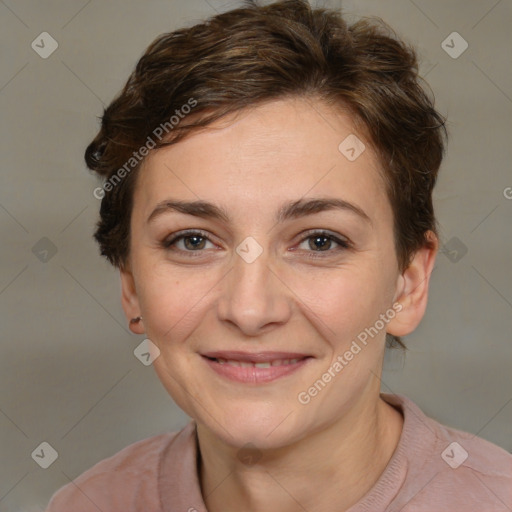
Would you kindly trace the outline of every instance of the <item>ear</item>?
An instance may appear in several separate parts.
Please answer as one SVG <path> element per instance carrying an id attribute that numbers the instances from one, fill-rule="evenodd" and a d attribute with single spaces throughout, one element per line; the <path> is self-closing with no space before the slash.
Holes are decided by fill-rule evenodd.
<path id="1" fill-rule="evenodd" d="M 134 277 L 129 265 L 129 262 L 126 265 L 120 268 L 121 292 L 121 302 L 131 331 L 136 334 L 144 334 L 145 330 L 141 319 L 138 323 L 130 323 L 131 320 L 141 315 Z"/>
<path id="2" fill-rule="evenodd" d="M 387 328 L 387 333 L 397 336 L 404 336 L 409 334 L 414 331 L 419 324 L 424 315 L 428 300 L 428 292 L 430 277 L 433 270 L 439 244 L 437 237 L 431 230 L 426 233 L 430 243 L 417 251 L 408 267 L 398 278 L 394 303 L 399 302 L 403 308 L 389 322 Z"/>

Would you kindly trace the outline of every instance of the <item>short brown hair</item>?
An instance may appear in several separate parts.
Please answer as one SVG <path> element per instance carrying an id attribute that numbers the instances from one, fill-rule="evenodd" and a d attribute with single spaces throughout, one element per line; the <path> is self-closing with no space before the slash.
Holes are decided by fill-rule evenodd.
<path id="1" fill-rule="evenodd" d="M 434 108 L 433 101 L 421 86 L 415 52 L 395 35 L 383 21 L 363 19 L 349 26 L 338 11 L 310 7 L 305 0 L 283 0 L 262 7 L 250 1 L 243 7 L 220 14 L 200 24 L 161 35 L 146 49 L 121 92 L 104 111 L 100 132 L 86 149 L 85 157 L 88 167 L 108 181 L 121 174 L 123 178 L 105 188 L 95 237 L 104 256 L 114 265 L 121 268 L 127 264 L 130 242 L 130 222 L 135 180 L 140 163 L 134 161 L 133 173 L 125 165 L 151 138 L 156 148 L 178 142 L 188 133 L 208 125 L 227 114 L 268 101 L 291 96 L 317 99 L 349 111 L 358 128 L 363 131 L 379 157 L 394 218 L 395 247 L 400 270 L 405 270 L 415 252 L 423 246 L 432 246 L 427 231 L 438 232 L 432 201 L 432 194 L 443 155 L 446 132 L 443 118 Z M 194 102 L 194 122 L 181 121 L 156 142 L 151 136 L 157 127 L 169 122 L 192 98 Z M 400 338 L 392 337 L 401 346 Z"/>

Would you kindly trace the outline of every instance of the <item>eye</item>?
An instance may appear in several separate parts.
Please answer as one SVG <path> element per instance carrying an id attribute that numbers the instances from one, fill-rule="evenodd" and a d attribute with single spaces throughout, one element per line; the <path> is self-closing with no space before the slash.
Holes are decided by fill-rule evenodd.
<path id="1" fill-rule="evenodd" d="M 317 231 L 311 232 L 304 238 L 300 242 L 299 247 L 305 243 L 307 247 L 301 249 L 315 253 L 330 253 L 326 255 L 332 255 L 332 253 L 348 249 L 352 246 L 349 241 L 332 234 L 324 230 Z M 324 257 L 320 254 L 311 254 L 310 257 Z M 333 248 L 334 243 L 337 247 Z"/>
<path id="2" fill-rule="evenodd" d="M 205 232 L 195 230 L 189 230 L 187 231 L 179 232 L 172 235 L 172 237 L 163 241 L 162 245 L 165 249 L 182 251 L 183 252 L 201 252 L 205 247 L 208 242 L 213 245 Z M 179 245 L 182 241 L 183 243 L 180 248 Z"/>
<path id="3" fill-rule="evenodd" d="M 298 247 L 302 250 L 312 253 L 327 253 L 325 256 L 329 256 L 336 252 L 351 248 L 350 242 L 324 230 L 309 231 L 307 236 L 303 237 Z M 187 230 L 172 234 L 170 238 L 161 242 L 162 247 L 168 250 L 177 251 L 191 256 L 193 252 L 199 253 L 208 248 L 206 244 L 210 243 L 215 249 L 215 246 L 208 237 L 208 234 L 199 230 Z M 309 257 L 315 258 L 324 256 L 324 254 L 309 254 Z M 307 247 L 299 247 L 305 243 Z"/>

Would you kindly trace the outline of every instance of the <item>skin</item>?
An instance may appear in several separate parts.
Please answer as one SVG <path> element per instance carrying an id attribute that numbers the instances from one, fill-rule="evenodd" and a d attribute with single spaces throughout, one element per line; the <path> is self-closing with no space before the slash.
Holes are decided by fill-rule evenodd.
<path id="1" fill-rule="evenodd" d="M 386 331 L 401 337 L 413 331 L 422 319 L 427 303 L 428 285 L 438 246 L 432 233 L 433 248 L 419 249 L 406 271 L 399 271 L 393 240 L 393 215 L 380 172 L 379 163 L 368 141 L 357 132 L 349 116 L 316 100 L 289 98 L 267 103 L 222 120 L 170 147 L 149 154 L 138 177 L 131 221 L 130 259 L 121 271 L 122 303 L 128 320 L 142 314 L 144 321 L 130 328 L 139 335 L 145 333 L 161 351 L 153 364 L 161 381 L 177 404 L 197 422 L 200 453 L 200 482 L 207 509 L 212 512 L 243 510 L 255 512 L 344 511 L 362 498 L 380 476 L 398 443 L 403 423 L 402 415 L 379 396 Z M 299 352 L 315 356 L 307 365 L 293 374 L 266 384 L 235 383 L 224 379 L 211 370 L 198 353 L 213 350 L 266 350 Z M 306 406 L 298 401 L 298 394 L 310 388 L 359 335 L 396 302 L 403 308 Z M 274 215 L 283 202 L 316 197 L 339 197 L 363 209 L 372 223 L 347 210 L 329 210 L 276 223 Z M 167 199 L 206 200 L 224 208 L 231 218 L 229 222 L 169 211 L 146 223 L 156 204 Z M 172 248 L 162 248 L 161 242 L 182 229 L 205 230 L 209 240 L 203 241 L 199 251 L 182 239 Z M 338 149 L 340 142 L 353 132 L 366 143 L 366 150 L 352 163 Z M 263 248 L 263 253 L 250 264 L 237 254 L 236 247 L 249 235 Z M 323 238 L 316 249 L 310 229 L 323 229 L 353 244 L 347 250 Z M 236 456 L 249 441 L 256 447 L 257 463 L 245 464 Z"/>

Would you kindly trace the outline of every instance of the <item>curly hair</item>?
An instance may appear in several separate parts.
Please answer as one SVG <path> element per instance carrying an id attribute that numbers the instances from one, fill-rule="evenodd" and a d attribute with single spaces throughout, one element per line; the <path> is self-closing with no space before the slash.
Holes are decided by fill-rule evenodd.
<path id="1" fill-rule="evenodd" d="M 333 107 L 348 110 L 354 123 L 365 135 L 379 157 L 387 193 L 394 215 L 394 241 L 400 271 L 406 270 L 416 250 L 433 244 L 427 233 L 439 234 L 433 208 L 432 194 L 443 155 L 446 135 L 445 120 L 435 109 L 433 99 L 422 86 L 415 50 L 399 39 L 381 19 L 362 19 L 349 25 L 338 11 L 312 7 L 304 0 L 284 0 L 263 6 L 248 2 L 242 7 L 215 16 L 202 23 L 161 35 L 147 48 L 122 90 L 104 111 L 100 131 L 84 152 L 87 166 L 107 181 L 101 191 L 100 219 L 94 235 L 102 253 L 115 267 L 125 267 L 129 255 L 131 214 L 137 171 L 148 152 L 179 141 L 189 133 L 210 124 L 228 114 L 272 100 L 287 97 L 300 97 L 320 100 Z M 388 345 L 405 347 L 399 337 L 387 335 Z M 192 108 L 193 116 L 182 115 Z"/>

